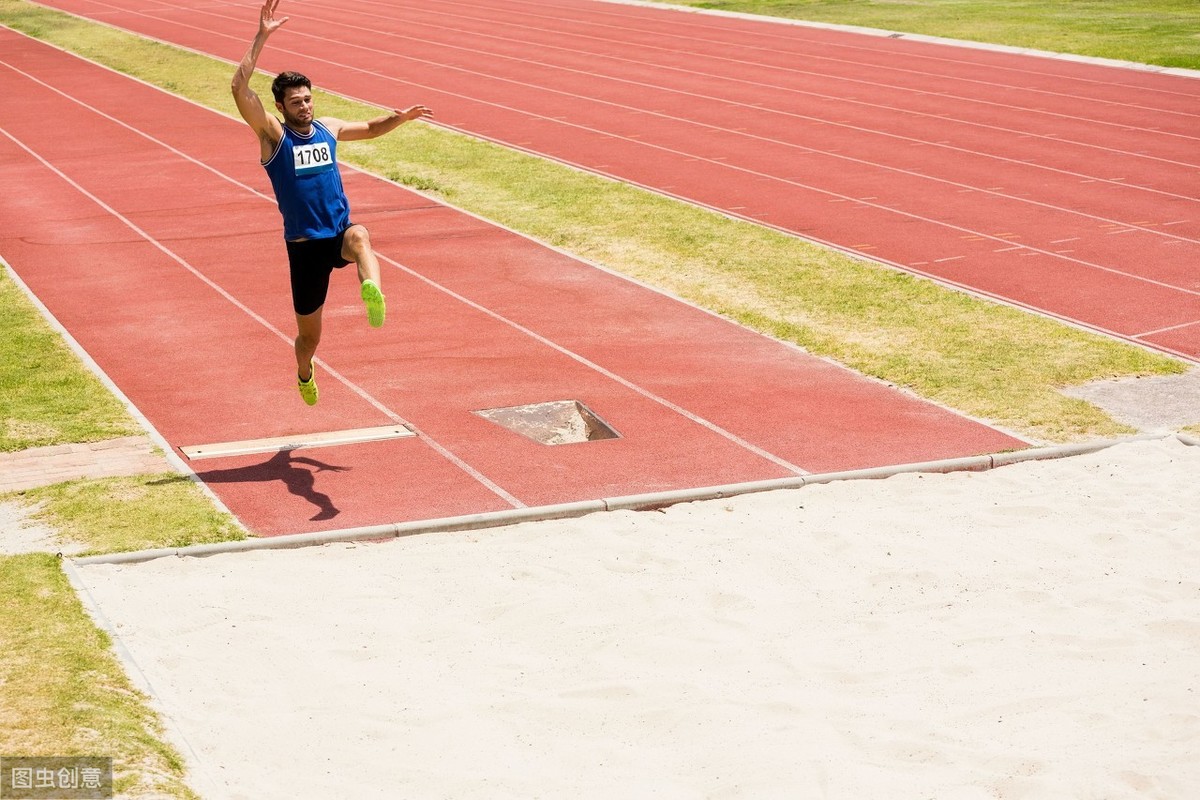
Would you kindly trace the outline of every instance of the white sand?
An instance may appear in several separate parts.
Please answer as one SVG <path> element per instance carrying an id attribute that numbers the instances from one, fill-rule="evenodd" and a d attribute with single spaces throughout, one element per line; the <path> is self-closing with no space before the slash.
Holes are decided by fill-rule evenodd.
<path id="1" fill-rule="evenodd" d="M 237 798 L 865 798 L 963 800 L 978 798 L 1200 798 L 1200 448 L 1166 440 L 1127 444 L 1093 455 L 1013 466 L 985 473 L 848 482 L 640 513 L 623 512 L 474 533 L 420 536 L 377 545 L 340 546 L 80 568 L 84 579 L 220 793 Z"/>

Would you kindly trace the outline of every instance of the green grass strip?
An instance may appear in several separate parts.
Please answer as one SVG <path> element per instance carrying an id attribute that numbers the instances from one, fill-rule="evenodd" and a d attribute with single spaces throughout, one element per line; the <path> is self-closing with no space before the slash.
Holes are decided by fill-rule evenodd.
<path id="1" fill-rule="evenodd" d="M 32 447 L 75 442 L 92 442 L 141 432 L 121 404 L 68 348 L 59 334 L 51 328 L 4 268 L 0 268 L 0 452 L 12 452 Z"/>
<path id="2" fill-rule="evenodd" d="M 169 548 L 245 539 L 247 534 L 227 512 L 218 511 L 192 480 L 173 473 L 65 482 L 8 495 L 36 508 L 30 517 L 56 530 L 63 540 L 83 545 L 86 555 L 158 548 Z"/>
<path id="3" fill-rule="evenodd" d="M 1104 58 L 1169 67 L 1200 69 L 1200 4 L 1192 0 L 1000 0 L 673 0 L 672 4 L 719 10 L 863 27 Z"/>
<path id="4" fill-rule="evenodd" d="M 54 556 L 41 553 L 0 558 L 0 754 L 31 756 L 97 756 L 114 758 L 114 789 L 117 796 L 195 798 L 184 782 L 185 763 L 172 747 L 164 743 L 160 724 L 144 698 L 131 684 L 111 650 L 109 638 L 92 623 Z"/>

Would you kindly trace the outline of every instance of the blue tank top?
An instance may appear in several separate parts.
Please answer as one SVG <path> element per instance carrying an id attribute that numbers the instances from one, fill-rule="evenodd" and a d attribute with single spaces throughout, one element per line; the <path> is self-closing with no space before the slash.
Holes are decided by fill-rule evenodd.
<path id="1" fill-rule="evenodd" d="M 284 222 L 284 238 L 288 240 L 332 238 L 349 226 L 349 204 L 345 194 L 336 159 L 336 138 L 320 122 L 313 120 L 311 133 L 306 137 L 283 125 L 283 137 L 273 154 L 263 164 L 271 181 Z"/>

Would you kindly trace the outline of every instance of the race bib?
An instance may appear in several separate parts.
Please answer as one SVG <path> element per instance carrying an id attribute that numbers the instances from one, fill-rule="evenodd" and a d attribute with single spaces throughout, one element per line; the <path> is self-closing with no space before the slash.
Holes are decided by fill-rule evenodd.
<path id="1" fill-rule="evenodd" d="M 333 154 L 330 145 L 326 143 L 321 142 L 309 144 L 293 146 L 293 153 L 296 175 L 302 175 L 325 171 L 333 168 Z"/>

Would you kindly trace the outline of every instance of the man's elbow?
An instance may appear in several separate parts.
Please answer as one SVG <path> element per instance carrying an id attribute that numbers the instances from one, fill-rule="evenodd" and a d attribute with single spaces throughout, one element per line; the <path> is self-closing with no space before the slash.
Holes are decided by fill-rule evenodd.
<path id="1" fill-rule="evenodd" d="M 231 94 L 236 98 L 241 96 L 246 92 L 248 85 L 248 81 L 240 69 L 234 73 L 230 85 Z"/>

